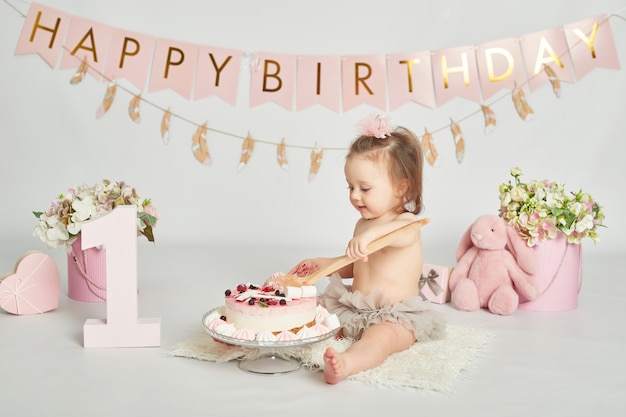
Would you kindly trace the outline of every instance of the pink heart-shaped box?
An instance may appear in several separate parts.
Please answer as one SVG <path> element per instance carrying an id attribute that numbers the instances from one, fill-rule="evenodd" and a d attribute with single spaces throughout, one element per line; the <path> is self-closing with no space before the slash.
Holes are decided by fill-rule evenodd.
<path id="1" fill-rule="evenodd" d="M 60 291 L 60 277 L 58 269 L 51 257 L 41 252 L 33 251 L 25 254 L 17 261 L 14 273 L 7 275 L 0 280 L 0 306 L 7 312 L 18 315 L 26 315 L 42 313 L 56 309 L 59 303 Z"/>

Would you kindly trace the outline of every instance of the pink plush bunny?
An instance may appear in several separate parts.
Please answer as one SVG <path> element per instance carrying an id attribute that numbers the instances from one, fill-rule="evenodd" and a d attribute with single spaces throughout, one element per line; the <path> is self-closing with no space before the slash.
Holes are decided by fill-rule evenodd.
<path id="1" fill-rule="evenodd" d="M 460 311 L 474 311 L 482 307 L 495 314 L 510 315 L 517 309 L 519 302 L 519 294 L 532 301 L 539 295 L 539 288 L 533 276 L 537 269 L 537 259 L 534 251 L 517 232 L 514 228 L 497 215 L 482 215 L 475 220 L 462 237 L 456 252 L 457 265 L 450 274 L 449 285 L 451 292 L 451 303 Z"/>

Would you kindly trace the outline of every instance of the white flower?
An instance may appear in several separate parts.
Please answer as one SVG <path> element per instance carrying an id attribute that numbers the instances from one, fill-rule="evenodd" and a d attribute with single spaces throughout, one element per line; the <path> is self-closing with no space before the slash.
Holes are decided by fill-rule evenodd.
<path id="1" fill-rule="evenodd" d="M 69 234 L 67 230 L 62 223 L 57 223 L 52 227 L 46 230 L 46 239 L 52 243 L 52 247 L 57 247 L 62 244 L 64 244 L 69 238 Z"/>
<path id="2" fill-rule="evenodd" d="M 510 196 L 512 201 L 522 202 L 528 199 L 528 194 L 525 190 L 520 187 L 515 187 L 510 191 Z"/>
<path id="3" fill-rule="evenodd" d="M 509 192 L 503 192 L 505 193 L 501 193 L 500 196 L 501 206 L 505 207 L 509 205 L 510 204 L 512 200 L 511 195 Z"/>
<path id="4" fill-rule="evenodd" d="M 592 230 L 594 226 L 593 218 L 590 214 L 586 214 L 581 220 L 576 223 L 576 229 L 575 227 L 576 232 L 580 233 L 584 233 L 588 230 Z"/>
<path id="5" fill-rule="evenodd" d="M 80 199 L 73 200 L 72 207 L 75 211 L 72 215 L 72 222 L 83 222 L 90 219 L 96 215 L 96 206 L 94 200 L 92 196 L 85 196 Z"/>
<path id="6" fill-rule="evenodd" d="M 40 215 L 40 224 L 34 229 L 33 235 L 39 238 L 46 243 L 48 247 L 55 248 L 64 243 L 69 239 L 69 234 L 64 224 L 58 221 L 57 217 L 48 217 L 44 215 Z"/>
<path id="7" fill-rule="evenodd" d="M 559 207 L 561 204 L 561 198 L 560 200 L 561 195 L 556 192 L 552 191 L 546 192 L 542 190 L 538 190 L 538 195 L 539 193 L 543 194 L 543 197 L 540 197 L 539 200 L 543 199 L 544 200 L 547 207 Z"/>
<path id="8" fill-rule="evenodd" d="M 74 235 L 78 235 L 80 233 L 82 229 L 82 224 L 85 222 L 79 221 L 75 221 L 77 222 L 73 222 L 68 225 L 67 230 L 70 234 Z"/>

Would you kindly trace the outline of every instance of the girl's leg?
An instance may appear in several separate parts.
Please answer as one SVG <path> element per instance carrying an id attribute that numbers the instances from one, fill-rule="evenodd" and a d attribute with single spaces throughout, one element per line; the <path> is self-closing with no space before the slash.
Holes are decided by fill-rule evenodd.
<path id="1" fill-rule="evenodd" d="M 338 353 L 332 348 L 328 348 L 324 355 L 325 366 L 324 371 L 324 376 L 327 383 L 334 384 L 353 374 L 378 366 L 391 354 L 408 349 L 415 341 L 414 333 L 402 325 L 383 322 L 371 326 L 366 329 L 359 340 L 355 342 L 344 353 Z"/>

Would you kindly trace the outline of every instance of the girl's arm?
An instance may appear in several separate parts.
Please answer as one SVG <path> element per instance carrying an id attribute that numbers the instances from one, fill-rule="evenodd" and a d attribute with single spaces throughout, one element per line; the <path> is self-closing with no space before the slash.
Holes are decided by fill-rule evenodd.
<path id="1" fill-rule="evenodd" d="M 365 262 L 368 253 L 367 247 L 372 241 L 389 233 L 416 220 L 414 215 L 410 213 L 403 213 L 392 221 L 386 223 L 365 225 L 366 220 L 361 219 L 357 224 L 354 238 L 349 243 L 346 250 L 346 255 L 354 259 L 363 259 Z M 421 237 L 421 230 L 418 229 L 389 244 L 390 247 L 406 247 L 418 241 Z"/>

